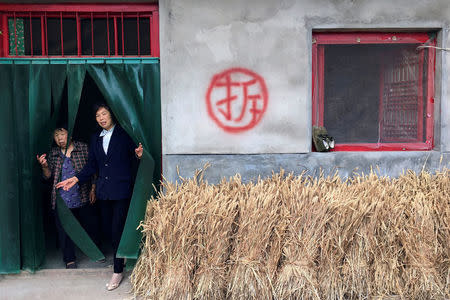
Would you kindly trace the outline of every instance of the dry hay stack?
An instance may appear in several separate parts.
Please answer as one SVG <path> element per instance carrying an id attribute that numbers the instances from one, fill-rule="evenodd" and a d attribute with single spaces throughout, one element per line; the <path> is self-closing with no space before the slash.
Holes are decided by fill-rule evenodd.
<path id="1" fill-rule="evenodd" d="M 259 180 L 254 184 L 247 184 L 248 195 L 239 199 L 239 218 L 238 229 L 234 239 L 233 252 L 231 256 L 230 280 L 228 290 L 228 296 L 233 299 L 270 299 L 272 295 L 272 287 L 281 257 L 281 250 L 283 246 L 283 237 L 285 232 L 286 214 L 282 214 L 286 206 L 282 203 L 287 195 L 288 182 L 284 180 L 283 172 L 272 176 L 271 180 Z"/>
<path id="2" fill-rule="evenodd" d="M 448 299 L 450 295 L 450 172 L 445 170 L 432 175 L 425 172 L 418 174 L 409 172 L 395 179 L 374 175 L 359 175 L 343 181 L 338 175 L 316 178 L 280 173 L 264 180 L 260 179 L 253 183 L 242 183 L 239 175 L 212 186 L 201 179 L 183 180 L 180 184 L 164 182 L 164 192 L 149 202 L 145 221 L 141 225 L 146 239 L 140 258 L 132 274 L 133 289 L 136 294 L 149 299 L 388 299 L 394 297 L 401 299 Z"/>

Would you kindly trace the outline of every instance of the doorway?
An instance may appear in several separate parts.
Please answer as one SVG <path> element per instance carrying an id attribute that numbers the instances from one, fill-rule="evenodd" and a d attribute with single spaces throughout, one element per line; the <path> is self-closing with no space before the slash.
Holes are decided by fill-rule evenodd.
<path id="1" fill-rule="evenodd" d="M 54 223 L 46 206 L 48 202 L 48 187 L 41 183 L 41 171 L 36 161 L 36 153 L 44 153 L 50 149 L 51 133 L 56 124 L 59 113 L 66 114 L 69 132 L 73 132 L 73 137 L 87 142 L 96 127 L 92 111 L 92 103 L 104 100 L 111 108 L 123 128 L 135 142 L 141 142 L 144 146 L 144 155 L 139 167 L 124 231 L 117 255 L 131 260 L 138 258 L 141 235 L 136 229 L 145 214 L 146 203 L 154 192 L 152 184 L 158 185 L 161 177 L 161 136 L 159 59 L 114 59 L 114 63 L 107 60 L 91 59 L 32 59 L 10 59 L 0 64 L 0 87 L 4 93 L 1 114 L 8 126 L 0 132 L 0 142 L 5 145 L 3 151 L 9 152 L 9 158 L 1 175 L 5 180 L 0 183 L 5 192 L 0 201 L 3 209 L 0 214 L 9 224 L 1 230 L 8 230 L 8 235 L 0 236 L 1 241 L 0 248 L 1 273 L 11 273 L 26 269 L 33 271 L 42 268 L 64 267 L 60 252 L 57 248 Z M 86 265 L 82 254 L 79 254 L 80 267 L 102 267 L 86 258 Z M 79 239 L 80 245 L 83 249 L 83 240 Z"/>

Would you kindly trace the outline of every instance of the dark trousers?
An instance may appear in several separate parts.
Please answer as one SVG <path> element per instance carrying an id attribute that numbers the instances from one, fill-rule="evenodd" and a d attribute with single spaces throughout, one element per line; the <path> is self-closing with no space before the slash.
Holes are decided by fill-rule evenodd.
<path id="1" fill-rule="evenodd" d="M 97 203 L 93 204 L 88 204 L 83 207 L 81 215 L 82 225 L 92 240 L 97 246 L 98 247 L 100 247 L 100 216 L 98 212 L 98 210 Z"/>
<path id="2" fill-rule="evenodd" d="M 102 230 L 105 237 L 110 237 L 114 254 L 114 273 L 122 273 L 123 271 L 124 259 L 116 257 L 117 250 L 119 245 L 125 223 L 129 205 L 129 199 L 122 200 L 99 200 L 101 218 L 102 226 Z"/>
<path id="3" fill-rule="evenodd" d="M 78 221 L 83 228 L 97 245 L 99 245 L 99 241 L 98 218 L 95 213 L 94 208 L 89 204 L 82 207 L 70 209 L 72 213 Z M 63 260 L 66 264 L 76 260 L 75 249 L 75 245 L 68 235 L 67 235 L 62 226 L 60 221 L 56 210 L 54 210 L 56 227 L 57 228 L 59 244 L 62 251 L 63 256 Z"/>
<path id="4" fill-rule="evenodd" d="M 55 217 L 55 222 L 58 234 L 58 238 L 60 247 L 63 255 L 63 260 L 66 264 L 72 262 L 76 260 L 75 251 L 75 246 L 73 242 L 64 230 L 61 223 L 56 210 L 54 211 Z M 82 223 L 81 218 L 81 213 L 82 208 L 74 208 L 70 209 L 72 213 L 79 222 Z"/>

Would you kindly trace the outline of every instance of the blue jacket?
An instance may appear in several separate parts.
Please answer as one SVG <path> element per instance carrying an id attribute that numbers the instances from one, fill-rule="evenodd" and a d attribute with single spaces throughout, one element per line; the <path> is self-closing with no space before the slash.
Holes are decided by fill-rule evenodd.
<path id="1" fill-rule="evenodd" d="M 103 137 L 99 137 L 100 131 L 92 136 L 90 144 L 88 162 L 84 167 L 76 176 L 80 182 L 89 181 L 92 175 L 97 174 L 96 187 L 96 195 L 97 199 L 106 200 L 118 200 L 127 199 L 131 197 L 138 161 L 135 155 L 135 151 L 136 146 L 132 140 L 124 130 L 116 123 L 108 148 L 108 154 L 105 154 L 103 147 Z"/>

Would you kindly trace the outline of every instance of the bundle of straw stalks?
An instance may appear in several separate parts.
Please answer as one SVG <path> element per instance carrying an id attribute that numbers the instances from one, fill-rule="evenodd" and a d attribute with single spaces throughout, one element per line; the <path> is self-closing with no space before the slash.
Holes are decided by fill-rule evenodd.
<path id="1" fill-rule="evenodd" d="M 198 174 L 192 179 L 177 183 L 163 182 L 164 190 L 148 203 L 146 218 L 141 226 L 145 237 L 142 253 L 131 277 L 134 293 L 148 299 L 406 299 L 450 299 L 450 178 L 448 169 L 433 174 L 408 172 L 395 179 L 378 176 L 374 173 L 357 175 L 344 181 L 338 175 L 314 178 L 303 175 L 295 176 L 281 172 L 255 182 L 243 183 L 238 175 L 215 185 L 208 184 Z"/>
<path id="2" fill-rule="evenodd" d="M 283 246 L 283 237 L 286 226 L 286 219 L 283 213 L 286 206 L 282 204 L 286 194 L 287 183 L 284 179 L 284 172 L 272 176 L 271 180 L 258 180 L 255 184 L 251 183 L 247 184 L 247 197 L 240 198 L 239 205 L 239 228 L 234 239 L 234 253 L 232 253 L 230 262 L 232 266 L 230 271 L 231 275 L 227 295 L 233 299 L 270 299 L 272 295 L 272 288 L 279 262 L 281 258 L 281 250 Z"/>

